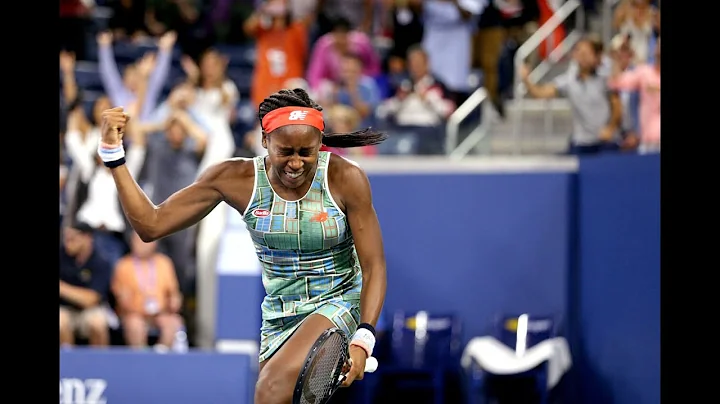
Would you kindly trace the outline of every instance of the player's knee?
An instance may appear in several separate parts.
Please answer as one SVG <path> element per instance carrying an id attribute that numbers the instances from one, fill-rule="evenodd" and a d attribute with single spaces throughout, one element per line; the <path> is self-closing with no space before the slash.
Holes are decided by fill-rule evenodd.
<path id="1" fill-rule="evenodd" d="M 271 366 L 274 364 L 269 364 L 262 369 L 259 375 L 256 387 L 256 399 L 255 404 L 282 404 L 291 403 L 293 390 L 297 377 L 297 372 L 293 372 L 289 369 L 281 366 Z"/>

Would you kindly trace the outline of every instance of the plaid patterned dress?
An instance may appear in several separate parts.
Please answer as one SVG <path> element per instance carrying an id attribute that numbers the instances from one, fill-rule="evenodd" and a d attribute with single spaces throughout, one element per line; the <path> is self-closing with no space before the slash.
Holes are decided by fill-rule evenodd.
<path id="1" fill-rule="evenodd" d="M 255 183 L 252 197 L 244 217 L 262 267 L 262 278 L 266 293 L 262 306 L 261 344 L 259 362 L 269 359 L 311 313 L 325 316 L 348 335 L 353 335 L 359 322 L 359 307 L 362 282 L 361 269 L 346 216 L 337 206 L 328 190 L 327 168 L 331 153 L 321 151 L 315 175 L 309 190 L 304 197 L 296 201 L 286 201 L 276 194 L 271 187 L 265 168 L 264 157 L 255 157 Z"/>

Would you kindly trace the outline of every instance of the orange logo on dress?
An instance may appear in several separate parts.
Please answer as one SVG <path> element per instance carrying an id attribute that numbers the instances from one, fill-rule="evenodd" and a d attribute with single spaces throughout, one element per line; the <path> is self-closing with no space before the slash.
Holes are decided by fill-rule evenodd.
<path id="1" fill-rule="evenodd" d="M 311 218 L 311 222 L 322 222 L 320 223 L 327 221 L 328 217 L 328 213 L 326 212 L 319 212 Z"/>

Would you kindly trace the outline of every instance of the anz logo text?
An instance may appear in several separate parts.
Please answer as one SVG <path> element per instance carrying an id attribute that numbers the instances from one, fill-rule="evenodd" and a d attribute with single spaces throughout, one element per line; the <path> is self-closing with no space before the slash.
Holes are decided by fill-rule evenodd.
<path id="1" fill-rule="evenodd" d="M 60 389 L 59 394 L 59 400 L 60 404 L 107 404 L 107 400 L 105 396 L 107 385 L 107 381 L 103 379 L 90 379 L 68 378 L 62 378 L 59 382 Z"/>

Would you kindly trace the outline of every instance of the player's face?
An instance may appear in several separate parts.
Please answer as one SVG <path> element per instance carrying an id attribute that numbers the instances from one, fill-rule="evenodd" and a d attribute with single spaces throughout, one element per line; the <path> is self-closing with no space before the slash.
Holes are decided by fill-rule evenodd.
<path id="1" fill-rule="evenodd" d="M 267 148 L 272 171 L 284 187 L 291 189 L 298 188 L 311 180 L 315 173 L 322 136 L 319 130 L 311 126 L 305 125 L 289 125 L 277 129 L 269 135 L 263 134 L 263 147 Z"/>

